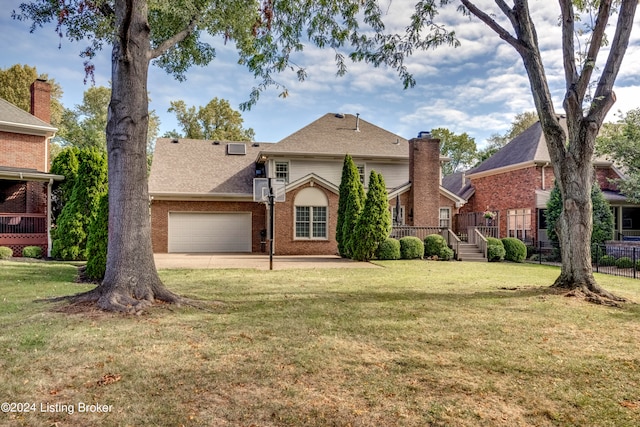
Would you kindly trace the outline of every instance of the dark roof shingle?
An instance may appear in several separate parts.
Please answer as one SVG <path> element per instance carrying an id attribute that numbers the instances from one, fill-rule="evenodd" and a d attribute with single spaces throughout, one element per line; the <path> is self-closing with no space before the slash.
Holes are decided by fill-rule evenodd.
<path id="1" fill-rule="evenodd" d="M 227 142 L 221 142 L 216 145 L 212 141 L 185 139 L 180 139 L 175 144 L 173 139 L 162 138 L 157 140 L 154 155 L 151 172 L 149 179 L 149 191 L 151 195 L 158 194 L 198 194 L 248 196 L 253 194 L 253 179 L 255 175 L 255 159 L 261 148 L 255 147 L 250 143 L 246 143 L 246 155 L 227 155 Z"/>

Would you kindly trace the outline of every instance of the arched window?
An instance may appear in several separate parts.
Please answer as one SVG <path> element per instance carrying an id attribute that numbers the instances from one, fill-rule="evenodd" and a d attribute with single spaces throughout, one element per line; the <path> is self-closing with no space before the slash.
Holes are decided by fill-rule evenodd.
<path id="1" fill-rule="evenodd" d="M 301 190 L 296 196 L 294 201 L 295 213 L 295 239 L 309 239 L 326 240 L 328 237 L 328 200 L 325 193 L 320 189 L 312 187 L 308 187 Z"/>

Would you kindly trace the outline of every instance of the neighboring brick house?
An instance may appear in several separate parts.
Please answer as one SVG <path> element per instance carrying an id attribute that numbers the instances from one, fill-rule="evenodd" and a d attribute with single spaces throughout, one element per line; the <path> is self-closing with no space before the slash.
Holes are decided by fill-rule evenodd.
<path id="1" fill-rule="evenodd" d="M 0 246 L 7 246 L 13 249 L 15 256 L 21 256 L 24 246 L 40 246 L 48 256 L 51 247 L 50 230 L 50 200 L 51 188 L 54 181 L 63 180 L 62 176 L 49 174 L 49 144 L 57 129 L 50 125 L 50 85 L 44 81 L 38 80 L 31 85 L 31 114 L 0 98 Z"/>
<path id="2" fill-rule="evenodd" d="M 265 252 L 268 211 L 264 203 L 254 202 L 253 179 L 269 176 L 285 182 L 285 201 L 276 203 L 274 238 L 276 254 L 334 254 L 338 251 L 335 236 L 339 187 L 344 156 L 349 153 L 358 167 L 365 188 L 371 169 L 383 174 L 388 192 L 392 213 L 395 218 L 396 201 L 400 200 L 400 223 L 417 226 L 450 227 L 452 218 L 464 203 L 462 199 L 440 185 L 440 165 L 439 140 L 418 137 L 409 141 L 352 115 L 327 114 L 275 144 L 237 143 L 179 139 L 161 139 L 157 141 L 149 183 L 151 202 L 152 238 L 154 252 Z"/>
<path id="3" fill-rule="evenodd" d="M 496 227 L 499 237 L 516 237 L 527 242 L 547 241 L 545 214 L 546 207 L 555 179 L 542 127 L 539 122 L 527 129 L 492 156 L 478 166 L 464 173 L 457 173 L 443 178 L 443 185 L 448 189 L 467 201 L 456 220 L 456 231 L 461 234 L 469 233 L 464 228 L 479 225 Z M 608 159 L 598 158 L 593 161 L 597 180 L 613 209 L 615 218 L 615 235 L 640 233 L 640 207 L 627 202 L 608 179 L 623 178 L 622 174 Z M 497 214 L 496 219 L 485 221 L 482 213 L 486 211 L 491 211 Z"/>

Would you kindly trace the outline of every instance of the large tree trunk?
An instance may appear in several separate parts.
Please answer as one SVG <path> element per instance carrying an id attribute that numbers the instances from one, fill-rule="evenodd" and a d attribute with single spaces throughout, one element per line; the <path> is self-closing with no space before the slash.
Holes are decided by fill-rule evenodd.
<path id="1" fill-rule="evenodd" d="M 638 0 L 622 0 L 619 6 L 617 23 L 611 49 L 591 103 L 585 114 L 585 96 L 590 83 L 595 64 L 605 33 L 613 2 L 609 0 L 599 1 L 596 21 L 592 33 L 592 38 L 586 53 L 586 60 L 581 68 L 576 64 L 574 3 L 570 0 L 559 0 L 561 10 L 562 46 L 566 85 L 564 104 L 568 130 L 561 127 L 548 86 L 535 28 L 526 0 L 516 0 L 511 7 L 505 2 L 495 2 L 514 28 L 513 34 L 496 22 L 491 15 L 478 8 L 472 0 L 461 0 L 462 4 L 474 15 L 479 18 L 520 54 L 529 79 L 536 108 L 546 140 L 556 179 L 564 201 L 563 210 L 556 226 L 561 245 L 562 267 L 561 274 L 552 286 L 586 294 L 587 298 L 605 302 L 620 300 L 598 286 L 593 276 L 591 261 L 592 206 L 590 194 L 594 176 L 592 163 L 595 139 L 607 113 L 615 101 L 613 86 L 628 44 Z"/>
<path id="2" fill-rule="evenodd" d="M 106 272 L 103 282 L 93 291 L 85 295 L 82 299 L 96 301 L 99 307 L 106 310 L 133 312 L 143 309 L 156 299 L 169 302 L 177 302 L 179 298 L 164 287 L 156 271 L 150 237 L 151 232 L 147 176 L 146 142 L 149 115 L 148 110 L 147 79 L 150 56 L 149 30 L 146 2 L 137 0 L 116 0 L 117 37 L 114 43 L 112 57 L 112 91 L 107 128 L 109 195 L 109 233 Z"/>

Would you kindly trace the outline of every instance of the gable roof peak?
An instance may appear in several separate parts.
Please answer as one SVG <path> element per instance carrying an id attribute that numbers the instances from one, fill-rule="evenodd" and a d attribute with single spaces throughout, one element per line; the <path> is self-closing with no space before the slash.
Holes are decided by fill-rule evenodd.
<path id="1" fill-rule="evenodd" d="M 347 154 L 354 156 L 360 156 L 398 158 L 408 158 L 408 143 L 407 139 L 386 130 L 365 120 L 359 114 L 327 113 L 314 121 L 271 146 L 263 150 L 264 154 L 311 155 L 333 155 L 343 156 Z"/>

